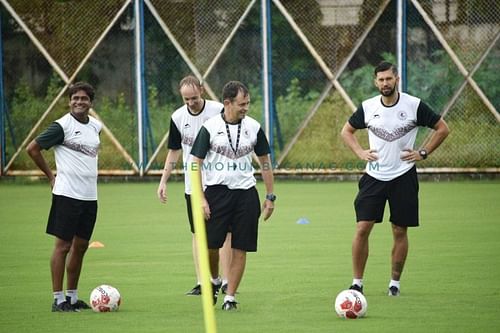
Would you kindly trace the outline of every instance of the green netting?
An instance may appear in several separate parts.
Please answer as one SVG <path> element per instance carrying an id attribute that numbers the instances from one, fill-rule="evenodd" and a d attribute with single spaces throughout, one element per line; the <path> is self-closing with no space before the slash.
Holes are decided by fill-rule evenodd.
<path id="1" fill-rule="evenodd" d="M 262 102 L 262 33 L 261 2 L 248 0 L 151 0 L 144 2 L 144 43 L 147 113 L 142 118 L 146 141 L 139 140 L 135 69 L 135 23 L 133 2 L 122 0 L 103 1 L 93 0 L 81 1 L 7 0 L 14 13 L 1 4 L 3 58 L 5 159 L 10 171 L 37 170 L 24 152 L 23 142 L 35 136 L 52 121 L 67 111 L 67 95 L 55 100 L 66 84 L 65 78 L 76 74 L 75 80 L 89 81 L 97 88 L 94 109 L 110 131 L 101 133 L 100 171 L 136 172 L 128 156 L 139 166 L 139 145 L 144 146 L 147 161 L 151 160 L 150 172 L 161 171 L 167 148 L 159 143 L 167 134 L 170 114 L 183 102 L 178 93 L 178 83 L 183 76 L 196 72 L 202 77 L 207 91 L 205 98 L 219 99 L 222 87 L 228 80 L 241 80 L 249 86 L 252 100 L 250 115 L 263 123 Z M 271 2 L 271 32 L 273 105 L 277 113 L 273 130 L 275 158 L 287 168 L 359 169 L 362 165 L 344 145 L 340 137 L 340 130 L 352 111 L 351 102 L 355 105 L 378 93 L 373 85 L 373 66 L 383 59 L 395 61 L 396 45 L 396 1 L 357 0 L 343 1 L 296 0 L 275 1 Z M 407 92 L 419 97 L 444 116 L 452 131 L 449 138 L 422 166 L 454 168 L 500 168 L 500 133 L 498 109 L 500 105 L 498 74 L 500 67 L 500 2 L 479 0 L 459 1 L 422 1 L 407 1 Z M 432 131 L 423 128 L 417 138 L 417 147 L 427 141 Z M 27 136 L 47 109 L 49 114 L 32 136 Z M 17 19 L 21 20 L 37 40 L 32 40 Z M 363 145 L 367 145 L 366 133 L 361 132 L 359 137 Z M 462 64 L 470 74 L 469 83 L 461 68 Z M 332 83 L 330 74 L 337 75 L 338 81 Z M 48 60 L 37 43 L 51 56 Z"/>
<path id="2" fill-rule="evenodd" d="M 331 171 L 342 169 L 356 171 L 362 171 L 365 165 L 362 161 L 358 161 L 352 152 L 344 145 L 340 136 L 340 132 L 346 121 L 352 113 L 348 106 L 339 95 L 332 90 L 301 134 L 290 152 L 280 165 L 281 168 L 294 170 L 295 169 L 307 169 Z M 358 141 L 364 146 L 368 145 L 366 132 L 358 132 Z"/>

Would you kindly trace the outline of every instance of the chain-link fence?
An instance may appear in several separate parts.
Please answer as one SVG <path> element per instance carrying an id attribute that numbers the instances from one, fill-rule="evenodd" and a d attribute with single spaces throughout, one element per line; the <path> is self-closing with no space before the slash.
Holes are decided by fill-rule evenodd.
<path id="1" fill-rule="evenodd" d="M 218 99 L 224 82 L 237 79 L 250 87 L 252 103 L 250 115 L 263 122 L 262 103 L 262 35 L 261 0 L 183 0 L 45 1 L 0 0 L 2 67 L 2 174 L 30 174 L 38 171 L 24 151 L 26 144 L 50 123 L 68 111 L 66 89 L 71 82 L 84 79 L 96 87 L 95 114 L 107 125 L 101 135 L 100 170 L 102 174 L 159 174 L 167 151 L 166 144 L 170 114 L 183 103 L 178 93 L 178 81 L 191 72 L 204 81 L 208 99 Z M 373 81 L 372 66 L 384 59 L 396 62 L 397 44 L 398 0 L 271 0 L 270 14 L 274 121 L 273 136 L 275 160 L 280 172 L 361 172 L 363 165 L 342 142 L 339 135 L 341 128 L 351 113 L 362 100 L 377 94 Z M 500 69 L 500 4 L 494 1 L 474 0 L 405 1 L 406 84 L 408 92 L 421 98 L 444 117 L 452 131 L 449 138 L 421 167 L 472 171 L 476 169 L 498 171 L 500 167 L 500 129 L 498 73 Z M 141 115 L 145 135 L 140 138 L 138 130 L 136 65 L 138 57 L 143 61 L 146 107 Z M 419 146 L 429 139 L 430 130 L 421 130 L 417 140 Z M 137 28 L 143 34 L 142 56 L 137 50 Z M 367 144 L 367 133 L 360 133 L 361 143 Z M 137 6 L 142 6 L 143 17 L 137 16 Z M 142 147 L 146 158 L 141 161 L 139 152 Z"/>

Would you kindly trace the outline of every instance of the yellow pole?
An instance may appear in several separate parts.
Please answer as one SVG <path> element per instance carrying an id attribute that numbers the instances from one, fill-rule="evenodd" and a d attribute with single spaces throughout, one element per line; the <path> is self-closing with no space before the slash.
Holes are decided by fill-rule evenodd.
<path id="1" fill-rule="evenodd" d="M 212 290 L 211 286 L 208 250 L 206 236 L 205 224 L 201 204 L 201 185 L 200 172 L 195 168 L 196 164 L 191 164 L 192 166 L 189 171 L 190 175 L 192 191 L 191 196 L 191 204 L 194 222 L 196 244 L 198 249 L 198 263 L 200 271 L 201 279 L 202 300 L 206 333 L 216 333 L 216 325 L 214 313 L 213 298 Z"/>

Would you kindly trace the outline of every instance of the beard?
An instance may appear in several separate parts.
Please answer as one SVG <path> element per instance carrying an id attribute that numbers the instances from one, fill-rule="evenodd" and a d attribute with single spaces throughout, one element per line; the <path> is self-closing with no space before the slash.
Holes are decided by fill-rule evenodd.
<path id="1" fill-rule="evenodd" d="M 380 88 L 379 91 L 383 96 L 387 97 L 391 96 L 395 93 L 396 89 L 396 85 L 395 85 L 391 88 Z"/>

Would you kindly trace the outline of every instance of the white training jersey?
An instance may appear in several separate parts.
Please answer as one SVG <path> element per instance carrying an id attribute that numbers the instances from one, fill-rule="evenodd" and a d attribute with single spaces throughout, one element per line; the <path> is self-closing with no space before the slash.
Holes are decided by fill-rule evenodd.
<path id="1" fill-rule="evenodd" d="M 218 185 L 224 185 L 231 189 L 248 189 L 256 185 L 256 181 L 254 174 L 254 169 L 252 165 L 252 155 L 254 151 L 257 156 L 263 156 L 269 154 L 270 150 L 269 144 L 259 123 L 251 117 L 246 116 L 237 124 L 226 123 L 221 113 L 220 115 L 212 118 L 207 121 L 200 130 L 192 149 L 191 154 L 199 158 L 204 159 L 202 167 L 202 171 L 205 176 L 205 186 Z"/>
<path id="2" fill-rule="evenodd" d="M 191 113 L 186 104 L 179 108 L 172 114 L 169 135 L 168 148 L 175 150 L 182 149 L 185 186 L 185 194 L 191 194 L 191 183 L 188 170 L 187 170 L 186 166 L 190 164 L 192 160 L 190 153 L 197 134 L 205 121 L 221 113 L 224 105 L 216 101 L 206 100 L 204 106 L 201 112 L 197 114 Z"/>
<path id="3" fill-rule="evenodd" d="M 47 149 L 54 146 L 57 174 L 52 192 L 54 194 L 76 199 L 80 200 L 91 201 L 97 200 L 98 153 L 100 142 L 99 134 L 103 125 L 96 119 L 90 116 L 88 123 L 81 123 L 69 113 L 57 120 L 43 133 L 36 139 L 42 148 Z"/>
<path id="4" fill-rule="evenodd" d="M 425 126 L 433 128 L 440 118 L 440 116 L 436 114 L 424 103 L 418 98 L 405 93 L 399 93 L 398 101 L 394 105 L 386 106 L 382 103 L 382 99 L 380 95 L 374 97 L 364 101 L 354 114 L 350 117 L 349 122 L 354 128 L 358 129 L 367 128 L 368 130 L 370 149 L 375 150 L 379 160 L 367 163 L 365 171 L 371 176 L 382 181 L 389 181 L 405 173 L 413 167 L 414 162 L 402 161 L 401 156 L 405 149 L 414 149 L 415 142 L 418 130 L 418 126 Z"/>

